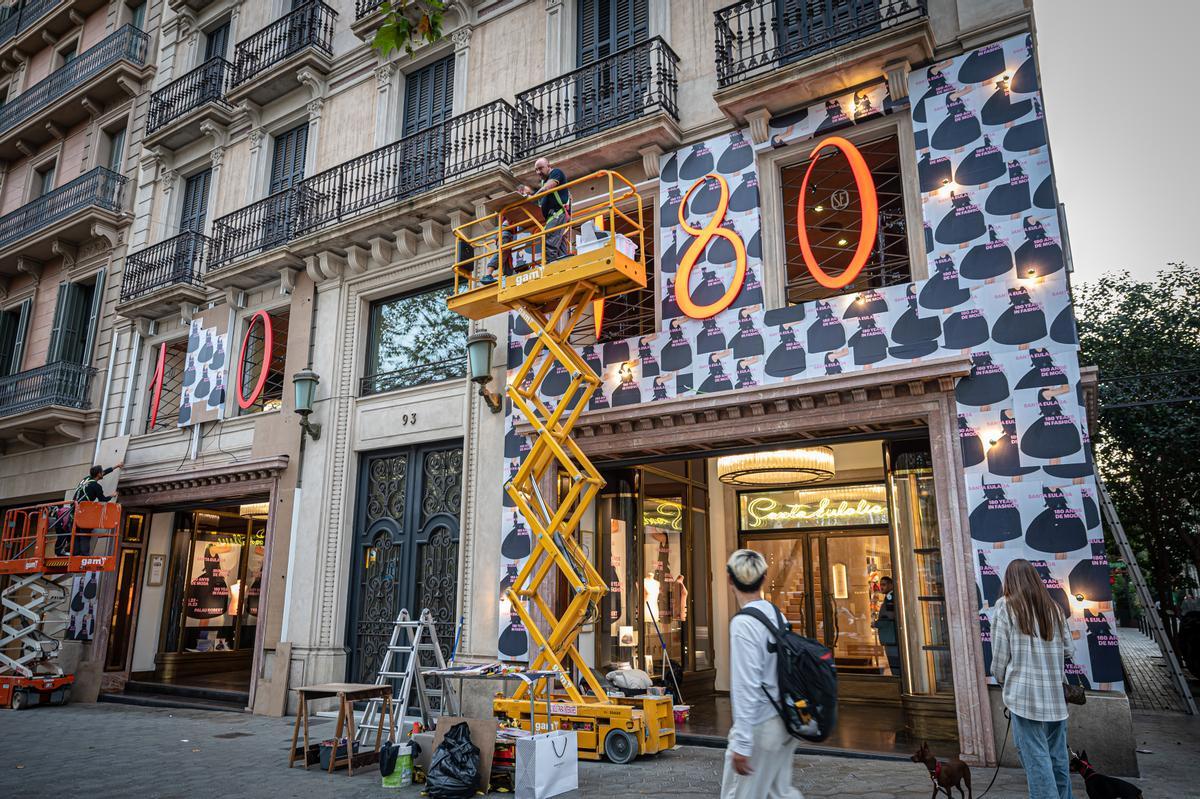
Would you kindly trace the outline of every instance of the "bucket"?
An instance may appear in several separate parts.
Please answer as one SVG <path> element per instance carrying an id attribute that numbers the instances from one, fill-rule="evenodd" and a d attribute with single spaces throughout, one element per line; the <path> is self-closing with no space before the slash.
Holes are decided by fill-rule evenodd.
<path id="1" fill-rule="evenodd" d="M 678 705 L 673 705 L 674 720 L 677 725 L 685 723 L 688 719 L 690 712 L 690 705 Z"/>

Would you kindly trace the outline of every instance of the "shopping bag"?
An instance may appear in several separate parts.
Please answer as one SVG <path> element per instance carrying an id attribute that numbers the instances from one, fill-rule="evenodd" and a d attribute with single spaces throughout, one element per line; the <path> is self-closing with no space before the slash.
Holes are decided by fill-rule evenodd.
<path id="1" fill-rule="evenodd" d="M 557 730 L 516 740 L 515 783 L 515 799 L 548 799 L 578 788 L 578 754 L 576 732 Z"/>

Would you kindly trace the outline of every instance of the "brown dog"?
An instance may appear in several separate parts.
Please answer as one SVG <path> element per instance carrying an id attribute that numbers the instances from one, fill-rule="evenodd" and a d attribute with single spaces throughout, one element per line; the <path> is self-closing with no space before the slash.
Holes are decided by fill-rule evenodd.
<path id="1" fill-rule="evenodd" d="M 940 791 L 952 798 L 951 788 L 957 788 L 960 796 L 964 796 L 963 785 L 966 785 L 966 799 L 973 799 L 969 766 L 959 759 L 940 761 L 935 758 L 926 742 L 923 742 L 917 752 L 911 756 L 911 761 L 925 764 L 934 787 L 931 799 L 936 799 Z"/>

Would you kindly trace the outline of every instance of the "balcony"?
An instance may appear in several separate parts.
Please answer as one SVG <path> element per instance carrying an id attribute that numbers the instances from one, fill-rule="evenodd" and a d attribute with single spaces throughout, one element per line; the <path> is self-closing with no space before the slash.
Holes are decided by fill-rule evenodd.
<path id="1" fill-rule="evenodd" d="M 527 159 L 553 147 L 555 151 L 555 163 L 573 174 L 582 174 L 638 158 L 640 149 L 654 145 L 666 150 L 681 144 L 682 137 L 677 122 L 678 57 L 663 39 L 657 37 L 620 51 L 593 64 L 558 77 L 516 96 L 516 110 L 523 124 L 517 142 L 518 158 Z"/>
<path id="2" fill-rule="evenodd" d="M 296 222 L 299 190 L 295 187 L 279 192 L 214 220 L 206 283 L 213 288 L 234 287 L 248 289 L 278 277 L 280 267 L 297 265 L 297 257 L 281 249 L 292 238 Z"/>
<path id="3" fill-rule="evenodd" d="M 140 85 L 152 69 L 145 66 L 150 36 L 132 25 L 125 25 L 0 108 L 0 160 L 12 160 L 31 153 L 50 140 L 63 138 L 74 126 L 93 117 L 114 102 L 136 96 Z"/>
<path id="4" fill-rule="evenodd" d="M 236 45 L 233 85 L 229 92 L 228 101 L 236 106 L 243 98 L 262 105 L 285 95 L 301 85 L 296 73 L 306 67 L 325 75 L 331 70 L 333 52 L 332 47 L 337 11 L 318 0 L 311 1 L 291 12 Z"/>
<path id="5" fill-rule="evenodd" d="M 12 59 L 17 52 L 28 58 L 47 46 L 47 37 L 53 42 L 71 30 L 78 28 L 77 17 L 85 17 L 107 4 L 106 0 L 30 0 L 24 6 L 0 22 L 0 62 Z"/>
<path id="6" fill-rule="evenodd" d="M 202 275 L 211 247 L 211 239 L 199 233 L 188 231 L 127 256 L 125 261 L 120 298 L 116 311 L 129 318 L 140 317 L 155 318 L 183 304 L 199 305 L 205 300 L 206 290 Z"/>
<path id="7" fill-rule="evenodd" d="M 365 42 L 370 42 L 374 37 L 383 19 L 382 8 L 386 0 L 355 0 L 355 18 L 351 25 L 351 29 L 356 36 Z"/>
<path id="8" fill-rule="evenodd" d="M 99 237 L 102 228 L 113 228 L 122 223 L 126 178 L 102 167 L 98 167 L 0 218 L 0 276 L 16 274 L 18 261 L 36 263 L 58 257 L 74 259 L 78 246 Z"/>
<path id="9" fill-rule="evenodd" d="M 715 11 L 716 42 L 715 57 L 718 85 L 714 98 L 725 113 L 736 120 L 744 120 L 746 112 L 760 108 L 776 113 L 827 94 L 844 91 L 885 75 L 887 65 L 899 62 L 919 63 L 933 57 L 934 38 L 927 14 L 927 0 L 819 0 L 810 3 L 799 0 L 745 0 Z"/>
<path id="10" fill-rule="evenodd" d="M 80 441 L 84 436 L 84 424 L 91 415 L 91 383 L 96 369 L 78 364 L 60 361 L 0 378 L 0 441 L 13 441 L 33 449 L 58 441 Z"/>
<path id="11" fill-rule="evenodd" d="M 150 95 L 145 142 L 147 146 L 162 146 L 174 150 L 205 136 L 201 129 L 201 124 L 210 121 L 225 127 L 232 121 L 233 108 L 224 100 L 233 75 L 233 65 L 223 58 L 215 57 Z"/>

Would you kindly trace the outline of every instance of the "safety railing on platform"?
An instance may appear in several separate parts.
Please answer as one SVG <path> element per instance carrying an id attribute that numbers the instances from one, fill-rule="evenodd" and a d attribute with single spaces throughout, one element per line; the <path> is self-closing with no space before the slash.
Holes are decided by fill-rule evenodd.
<path id="1" fill-rule="evenodd" d="M 115 566 L 115 543 L 122 512 L 121 506 L 115 502 L 65 501 L 10 509 L 5 511 L 0 536 L 0 574 L 21 574 L 111 571 Z"/>

